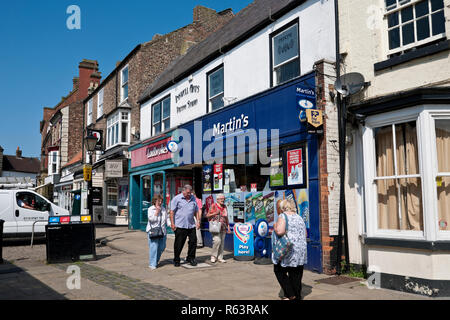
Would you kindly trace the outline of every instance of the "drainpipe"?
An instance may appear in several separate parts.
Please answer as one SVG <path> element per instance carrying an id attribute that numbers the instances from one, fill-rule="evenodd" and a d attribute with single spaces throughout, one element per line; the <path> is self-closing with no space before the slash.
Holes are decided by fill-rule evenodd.
<path id="1" fill-rule="evenodd" d="M 339 221 L 339 227 L 337 243 L 336 268 L 336 272 L 339 276 L 341 273 L 342 239 L 342 228 L 344 228 L 345 255 L 346 265 L 347 268 L 349 264 L 348 247 L 347 225 L 346 216 L 345 189 L 345 155 L 346 121 L 346 112 L 345 97 L 343 100 L 339 91 L 337 93 L 338 124 L 339 130 L 339 147 L 340 169 L 340 188 Z M 339 17 L 338 0 L 335 0 L 335 30 L 336 52 L 336 75 L 337 79 L 340 79 L 340 66 L 341 62 L 340 51 L 340 44 Z"/>

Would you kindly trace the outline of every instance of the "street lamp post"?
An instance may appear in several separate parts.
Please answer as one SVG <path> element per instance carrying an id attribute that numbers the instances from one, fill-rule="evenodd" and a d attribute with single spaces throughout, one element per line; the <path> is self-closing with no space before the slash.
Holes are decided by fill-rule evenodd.
<path id="1" fill-rule="evenodd" d="M 92 155 L 95 149 L 97 142 L 97 137 L 96 137 L 91 134 L 85 137 L 85 142 L 86 146 L 89 156 L 89 164 L 92 165 Z M 92 202 L 92 175 L 88 181 L 88 206 L 89 214 L 91 217 L 91 221 L 93 221 Z"/>

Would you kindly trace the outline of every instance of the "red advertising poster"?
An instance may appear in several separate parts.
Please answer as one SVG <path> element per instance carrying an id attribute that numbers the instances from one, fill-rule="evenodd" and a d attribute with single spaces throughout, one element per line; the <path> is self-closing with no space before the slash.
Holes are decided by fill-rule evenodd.
<path id="1" fill-rule="evenodd" d="M 223 165 L 221 164 L 215 164 L 214 167 L 214 191 L 219 191 L 223 190 Z"/>
<path id="2" fill-rule="evenodd" d="M 302 152 L 302 148 L 298 148 L 300 149 L 295 149 L 287 151 L 287 179 L 288 185 L 299 185 L 303 184 L 303 171 Z"/>

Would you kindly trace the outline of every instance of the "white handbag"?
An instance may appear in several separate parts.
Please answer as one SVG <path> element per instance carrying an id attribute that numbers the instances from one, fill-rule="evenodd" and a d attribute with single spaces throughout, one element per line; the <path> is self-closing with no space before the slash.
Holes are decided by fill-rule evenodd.
<path id="1" fill-rule="evenodd" d="M 221 224 L 220 220 L 213 220 L 209 222 L 209 232 L 212 233 L 220 233 L 221 229 Z"/>

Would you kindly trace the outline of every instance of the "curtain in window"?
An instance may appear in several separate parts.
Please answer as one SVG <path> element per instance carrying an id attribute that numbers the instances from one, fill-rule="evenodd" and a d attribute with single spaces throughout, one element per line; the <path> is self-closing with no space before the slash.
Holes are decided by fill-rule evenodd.
<path id="1" fill-rule="evenodd" d="M 423 230 L 423 210 L 421 192 L 421 182 L 419 177 L 415 178 L 399 179 L 401 200 L 402 223 L 401 228 L 403 230 Z M 414 128 L 410 123 L 407 123 L 396 126 L 396 144 L 398 175 L 406 175 L 419 174 L 419 166 L 417 145 L 417 134 L 414 122 Z"/>
<path id="2" fill-rule="evenodd" d="M 378 200 L 378 229 L 399 229 L 398 212 L 398 208 L 396 184 L 395 179 L 386 179 L 382 180 L 377 180 Z M 376 135 L 377 165 L 377 177 L 395 176 L 394 165 L 393 143 L 392 130 L 392 126 L 380 128 Z"/>
<path id="3" fill-rule="evenodd" d="M 438 177 L 437 186 L 438 203 L 439 223 L 439 228 L 442 230 L 450 230 L 450 177 Z M 447 130 L 436 128 L 436 142 L 438 162 L 438 172 L 450 172 L 450 162 L 449 158 L 450 152 L 450 130 Z"/>

